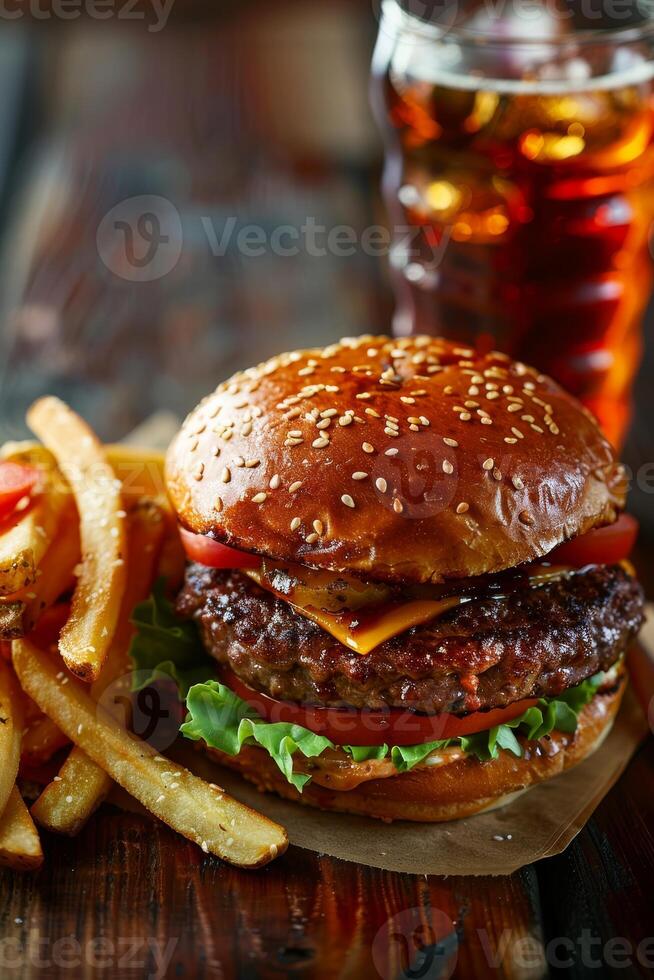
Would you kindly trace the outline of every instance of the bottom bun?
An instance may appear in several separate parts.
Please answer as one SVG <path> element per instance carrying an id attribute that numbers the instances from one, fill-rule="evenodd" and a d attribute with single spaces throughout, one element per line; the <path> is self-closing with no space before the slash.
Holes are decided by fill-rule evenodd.
<path id="1" fill-rule="evenodd" d="M 424 822 L 439 822 L 462 818 L 505 805 L 530 787 L 549 779 L 578 764 L 594 752 L 608 735 L 620 705 L 626 685 L 624 674 L 615 686 L 599 693 L 579 713 L 577 730 L 572 735 L 556 731 L 536 742 L 523 742 L 524 756 L 519 758 L 507 751 L 501 751 L 496 759 L 484 763 L 472 756 L 460 757 L 445 765 L 422 765 L 408 772 L 366 782 L 351 790 L 339 791 L 312 782 L 305 786 L 302 795 L 289 784 L 266 751 L 256 746 L 246 746 L 236 758 L 209 748 L 208 753 L 223 765 L 238 771 L 260 789 L 320 809 L 370 816 L 388 821 L 405 820 Z"/>

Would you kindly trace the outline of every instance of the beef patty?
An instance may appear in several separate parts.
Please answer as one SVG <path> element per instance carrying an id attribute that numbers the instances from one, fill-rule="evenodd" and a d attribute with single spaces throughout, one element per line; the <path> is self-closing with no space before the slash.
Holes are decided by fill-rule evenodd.
<path id="1" fill-rule="evenodd" d="M 228 665 L 243 682 L 278 699 L 319 704 L 379 708 L 390 706 L 426 712 L 463 712 L 502 706 L 526 697 L 555 695 L 603 669 L 608 669 L 626 649 L 642 624 L 644 599 L 639 583 L 619 566 L 598 566 L 535 588 L 525 588 L 505 598 L 474 601 L 456 608 L 426 625 L 416 626 L 383 643 L 365 656 L 354 652 L 239 571 L 216 570 L 191 563 L 178 602 L 178 612 L 198 621 L 206 648 L 222 664 Z"/>

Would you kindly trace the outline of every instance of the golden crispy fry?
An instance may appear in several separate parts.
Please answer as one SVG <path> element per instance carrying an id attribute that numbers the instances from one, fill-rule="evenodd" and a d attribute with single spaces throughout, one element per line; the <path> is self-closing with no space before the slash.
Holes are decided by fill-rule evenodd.
<path id="1" fill-rule="evenodd" d="M 107 458 L 121 482 L 125 501 L 146 497 L 155 500 L 162 505 L 171 508 L 168 500 L 164 475 L 164 454 L 156 451 L 114 444 L 106 446 Z"/>
<path id="2" fill-rule="evenodd" d="M 4 812 L 0 818 L 0 863 L 16 871 L 39 869 L 43 862 L 43 854 L 38 833 L 31 817 L 17 788 L 14 785 Z"/>
<path id="3" fill-rule="evenodd" d="M 23 721 L 22 698 L 10 666 L 0 658 L 0 815 L 4 812 L 16 779 L 20 758 L 21 733 Z"/>
<path id="4" fill-rule="evenodd" d="M 22 636 L 24 633 L 23 618 L 26 604 L 22 601 L 0 601 L 0 639 L 9 640 Z"/>
<path id="5" fill-rule="evenodd" d="M 93 702 L 82 685 L 71 679 L 65 686 L 57 676 L 57 668 L 46 655 L 26 640 L 15 640 L 12 645 L 14 666 L 22 687 L 77 745 L 81 748 L 118 783 L 154 814 L 183 836 L 210 852 L 237 866 L 257 867 L 267 863 L 287 848 L 288 840 L 284 829 L 181 768 L 162 758 L 147 744 L 129 734 L 104 709 Z"/>
<path id="6" fill-rule="evenodd" d="M 57 781 L 51 782 L 43 791 L 31 810 L 32 815 L 39 825 L 52 832 L 70 836 L 76 835 L 107 796 L 114 784 L 112 779 L 81 750 L 75 747 L 62 767 Z"/>
<path id="7" fill-rule="evenodd" d="M 17 512 L 9 526 L 3 529 L 0 539 L 0 595 L 9 596 L 31 586 L 36 580 L 38 566 L 57 533 L 60 517 L 65 508 L 73 506 L 69 494 L 60 480 L 52 479 L 50 471 L 44 470 L 42 474 L 42 485 L 31 506 L 23 512 Z"/>
<path id="8" fill-rule="evenodd" d="M 59 530 L 52 544 L 39 565 L 37 580 L 25 597 L 26 604 L 23 616 L 23 628 L 26 633 L 31 631 L 44 611 L 53 606 L 60 597 L 75 585 L 75 570 L 79 564 L 81 555 L 78 520 L 75 512 L 72 508 L 68 513 L 62 516 Z"/>
<path id="9" fill-rule="evenodd" d="M 115 632 L 125 585 L 125 533 L 120 484 L 105 457 L 103 448 L 90 428 L 60 400 L 50 397 L 38 400 L 28 411 L 27 422 L 56 458 L 60 470 L 72 489 L 80 519 L 80 535 L 83 559 L 77 585 L 73 596 L 70 620 L 62 630 L 59 646 L 62 657 L 73 673 L 87 681 L 95 680 L 98 676 Z"/>
<path id="10" fill-rule="evenodd" d="M 48 761 L 60 750 L 70 744 L 69 740 L 48 717 L 43 716 L 29 725 L 23 734 L 21 753 L 21 761 L 29 766 L 36 767 Z"/>
<path id="11" fill-rule="evenodd" d="M 127 581 L 116 635 L 98 680 L 92 685 L 91 694 L 97 701 L 109 686 L 129 670 L 128 651 L 133 630 L 130 619 L 134 606 L 148 596 L 153 584 L 160 546 L 165 527 L 164 516 L 159 506 L 152 501 L 142 499 L 128 512 L 128 548 Z M 40 824 L 54 832 L 73 835 L 79 831 L 109 792 L 113 784 L 111 778 L 79 748 L 73 748 L 59 774 L 59 779 L 48 784 L 31 812 Z"/>

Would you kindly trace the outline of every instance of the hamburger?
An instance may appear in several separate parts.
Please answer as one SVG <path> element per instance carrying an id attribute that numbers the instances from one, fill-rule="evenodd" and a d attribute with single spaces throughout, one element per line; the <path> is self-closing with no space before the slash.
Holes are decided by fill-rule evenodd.
<path id="1" fill-rule="evenodd" d="M 391 819 L 441 822 L 492 808 L 581 762 L 600 747 L 613 723 L 626 686 L 625 654 L 643 620 L 643 593 L 627 560 L 637 527 L 624 513 L 626 475 L 592 416 L 547 376 L 498 352 L 485 353 L 438 338 L 362 336 L 328 346 L 283 354 L 225 381 L 190 414 L 167 454 L 166 479 L 189 559 L 176 613 L 197 625 L 208 660 L 189 686 L 184 734 L 263 789 L 321 808 Z"/>

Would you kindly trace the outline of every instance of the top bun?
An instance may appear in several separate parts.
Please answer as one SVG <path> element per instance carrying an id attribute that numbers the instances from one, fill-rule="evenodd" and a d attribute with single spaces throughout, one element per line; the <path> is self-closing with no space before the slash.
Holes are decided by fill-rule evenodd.
<path id="1" fill-rule="evenodd" d="M 626 495 L 624 473 L 590 413 L 546 376 L 497 352 L 483 354 L 444 339 L 421 336 L 396 340 L 364 335 L 325 347 L 283 354 L 225 381 L 190 414 L 167 454 L 167 477 L 170 495 L 183 527 L 246 551 L 385 581 L 434 582 L 500 571 L 543 556 L 566 539 L 614 521 Z"/>

